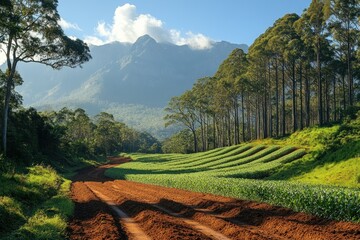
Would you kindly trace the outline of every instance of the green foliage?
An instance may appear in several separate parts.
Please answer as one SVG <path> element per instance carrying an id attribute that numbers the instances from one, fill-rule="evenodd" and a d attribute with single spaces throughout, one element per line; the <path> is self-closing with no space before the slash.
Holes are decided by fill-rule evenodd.
<path id="1" fill-rule="evenodd" d="M 191 144 L 192 142 L 192 136 L 190 131 L 188 130 L 183 130 L 178 133 L 173 135 L 164 141 L 163 140 L 162 147 L 162 151 L 165 153 L 189 153 L 194 152 L 193 145 Z"/>
<path id="2" fill-rule="evenodd" d="M 13 177 L 6 174 L 1 174 L 0 179 L 4 187 L 0 188 L 0 239 L 64 239 L 65 235 L 67 218 L 73 214 L 74 205 L 68 196 L 70 189 L 70 181 L 61 178 L 54 169 L 37 165 L 28 169 L 27 174 L 22 174 L 16 173 Z"/>
<path id="3" fill-rule="evenodd" d="M 22 204 L 17 201 L 13 198 L 5 196 L 1 196 L 0 199 L 0 236 L 1 238 L 1 233 L 8 232 L 16 229 L 16 225 L 17 227 L 25 222 L 25 216 L 24 216 Z M 10 221 L 13 224 L 9 224 Z"/>

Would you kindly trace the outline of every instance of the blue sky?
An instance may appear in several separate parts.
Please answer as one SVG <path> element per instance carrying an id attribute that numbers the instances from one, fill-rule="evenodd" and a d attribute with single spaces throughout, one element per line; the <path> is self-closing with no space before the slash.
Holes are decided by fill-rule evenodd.
<path id="1" fill-rule="evenodd" d="M 244 43 L 251 45 L 257 37 L 273 24 L 275 20 L 287 13 L 296 13 L 300 15 L 309 5 L 312 0 L 191 0 L 136 0 L 132 1 L 112 0 L 101 1 L 95 0 L 59 0 L 58 10 L 63 21 L 66 33 L 89 42 L 100 44 L 114 40 L 128 42 L 133 42 L 135 38 L 144 33 L 148 33 L 158 41 L 168 41 L 178 44 L 198 44 L 199 48 L 205 47 L 211 41 L 226 41 L 234 43 Z M 116 16 L 114 12 L 119 8 Z"/>

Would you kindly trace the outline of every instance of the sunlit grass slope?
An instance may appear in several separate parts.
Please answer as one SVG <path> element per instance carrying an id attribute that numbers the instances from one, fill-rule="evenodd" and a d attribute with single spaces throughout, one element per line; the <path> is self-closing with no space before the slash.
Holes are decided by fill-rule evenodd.
<path id="1" fill-rule="evenodd" d="M 72 215 L 73 209 L 73 204 L 68 196 L 71 182 L 60 177 L 55 170 L 49 167 L 37 166 L 29 168 L 28 173 L 22 174 L 18 173 L 12 176 L 8 174 L 0 174 L 0 180 L 1 184 L 0 193 L 0 239 L 8 240 L 17 239 L 64 239 L 66 234 L 67 218 Z"/>
<path id="2" fill-rule="evenodd" d="M 186 189 L 266 202 L 310 213 L 329 218 L 344 220 L 360 221 L 360 124 L 349 123 L 345 125 L 320 128 L 316 127 L 297 132 L 287 138 L 279 140 L 269 139 L 222 148 L 212 150 L 207 152 L 190 154 L 131 154 L 133 161 L 108 170 L 106 174 L 111 177 Z"/>

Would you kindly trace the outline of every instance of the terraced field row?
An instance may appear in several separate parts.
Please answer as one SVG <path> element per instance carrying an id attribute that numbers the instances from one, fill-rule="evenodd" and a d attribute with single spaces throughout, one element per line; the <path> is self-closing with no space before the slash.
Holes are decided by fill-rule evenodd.
<path id="1" fill-rule="evenodd" d="M 269 174 L 276 169 L 287 163 L 297 160 L 304 156 L 307 152 L 303 149 L 298 149 L 292 146 L 282 147 L 275 145 L 263 145 L 248 144 L 216 149 L 208 152 L 185 155 L 177 154 L 155 154 L 151 155 L 143 154 L 132 154 L 131 156 L 135 161 L 124 166 L 129 170 L 142 170 L 155 171 L 159 173 L 191 173 L 211 176 L 232 177 L 238 175 L 245 175 L 250 178 L 258 178 L 260 172 L 264 176 Z"/>

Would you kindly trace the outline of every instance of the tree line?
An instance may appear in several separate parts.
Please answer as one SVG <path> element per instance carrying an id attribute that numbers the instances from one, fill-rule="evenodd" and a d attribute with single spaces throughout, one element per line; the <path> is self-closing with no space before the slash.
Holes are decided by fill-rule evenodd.
<path id="1" fill-rule="evenodd" d="M 160 144 L 157 139 L 145 132 L 140 132 L 135 130 L 120 122 L 116 121 L 112 115 L 105 112 L 102 112 L 92 118 L 81 108 L 73 110 L 66 108 L 56 111 L 51 111 L 39 112 L 33 108 L 26 109 L 19 107 L 12 111 L 9 118 L 8 145 L 7 157 L 13 160 L 18 165 L 22 165 L 26 166 L 35 163 L 47 163 L 53 165 L 65 165 L 73 162 L 77 159 L 95 159 L 99 156 L 107 156 L 123 152 L 133 152 L 156 153 L 161 151 Z"/>
<path id="2" fill-rule="evenodd" d="M 360 100 L 359 82 L 360 76 L 360 51 L 359 47 L 360 31 L 360 0 L 313 0 L 310 5 L 300 16 L 296 14 L 287 14 L 278 20 L 254 41 L 247 53 L 240 49 L 235 49 L 219 67 L 214 76 L 198 79 L 192 88 L 181 95 L 172 98 L 168 104 L 166 117 L 167 125 L 180 124 L 187 129 L 167 140 L 168 151 L 179 151 L 170 147 L 176 142 L 182 142 L 186 138 L 193 143 L 192 151 L 203 151 L 213 148 L 232 145 L 249 140 L 272 137 L 281 137 L 301 129 L 315 125 L 322 125 L 341 120 L 345 114 L 355 112 L 356 107 Z M 189 145 L 180 151 L 184 152 L 189 151 Z"/>

